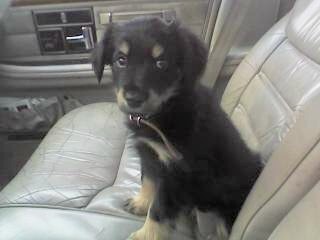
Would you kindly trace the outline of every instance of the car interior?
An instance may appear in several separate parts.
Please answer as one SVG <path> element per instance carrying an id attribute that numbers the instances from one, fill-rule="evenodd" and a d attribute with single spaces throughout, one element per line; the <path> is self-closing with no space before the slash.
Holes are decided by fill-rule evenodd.
<path id="1" fill-rule="evenodd" d="M 1 0 L 0 5 L 0 239 L 8 240 L 33 239 L 97 239 L 120 240 L 125 239 L 144 224 L 143 218 L 130 214 L 123 209 L 125 200 L 136 194 L 141 186 L 141 174 L 139 158 L 133 147 L 132 137 L 123 122 L 124 116 L 118 108 L 112 84 L 111 70 L 107 68 L 99 85 L 91 67 L 91 50 L 102 37 L 104 30 L 108 24 L 129 21 L 135 17 L 154 16 L 164 19 L 176 19 L 202 39 L 209 49 L 208 66 L 200 81 L 217 95 L 221 106 L 232 121 L 249 147 L 262 156 L 264 168 L 245 202 L 230 232 L 229 240 L 315 240 L 320 238 L 319 220 L 320 176 L 320 127 L 319 123 L 320 92 L 320 0 L 240 0 L 236 1 L 218 0 L 57 0 Z M 173 232 L 172 239 L 216 239 L 215 215 L 207 212 L 196 211 L 188 218 L 180 220 Z"/>

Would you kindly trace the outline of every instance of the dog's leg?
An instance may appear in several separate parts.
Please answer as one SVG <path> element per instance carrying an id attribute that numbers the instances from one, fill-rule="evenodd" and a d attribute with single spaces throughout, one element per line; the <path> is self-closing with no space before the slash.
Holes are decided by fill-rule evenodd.
<path id="1" fill-rule="evenodd" d="M 197 231 L 197 239 L 205 239 L 203 238 L 210 240 L 225 240 L 229 239 L 229 232 L 228 227 L 224 218 L 217 212 L 213 211 L 205 212 L 198 210 L 196 212 L 198 226 Z M 208 228 L 207 224 L 203 224 L 208 222 L 210 223 L 210 227 Z"/>
<path id="2" fill-rule="evenodd" d="M 146 216 L 151 203 L 154 196 L 154 184 L 148 177 L 144 176 L 142 180 L 142 186 L 138 195 L 134 196 L 134 197 L 127 200 L 125 204 L 125 210 L 136 215 L 145 216 Z"/>
<path id="3" fill-rule="evenodd" d="M 157 184 L 158 186 L 153 200 L 148 212 L 148 214 L 145 223 L 142 228 L 132 234 L 129 238 L 131 240 L 166 240 L 170 239 L 170 235 L 172 227 L 171 227 L 178 215 L 180 211 L 180 207 L 175 204 L 172 198 L 172 192 L 168 191 L 165 187 L 158 183 Z"/>

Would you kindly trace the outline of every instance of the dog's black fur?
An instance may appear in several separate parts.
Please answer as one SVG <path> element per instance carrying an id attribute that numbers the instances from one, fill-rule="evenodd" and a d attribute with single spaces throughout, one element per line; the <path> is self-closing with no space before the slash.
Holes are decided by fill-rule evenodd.
<path id="1" fill-rule="evenodd" d="M 126 91 L 134 90 L 138 98 L 136 106 L 150 97 L 147 92 L 151 89 L 160 96 L 174 85 L 176 90 L 159 105 L 153 108 L 149 107 L 143 108 L 119 106 L 126 113 L 132 113 L 144 115 L 162 131 L 171 142 L 183 154 L 183 159 L 179 160 L 172 159 L 167 164 L 159 160 L 157 154 L 146 144 L 138 142 L 137 148 L 140 155 L 143 174 L 153 181 L 156 186 L 155 197 L 150 212 L 150 217 L 154 220 L 160 222 L 174 219 L 181 210 L 196 208 L 204 211 L 211 210 L 217 211 L 225 220 L 230 229 L 244 201 L 260 172 L 260 157 L 250 151 L 229 119 L 223 111 L 209 90 L 199 84 L 198 80 L 205 67 L 207 58 L 207 50 L 204 45 L 195 35 L 175 22 L 167 23 L 155 18 L 148 19 L 138 19 L 122 25 L 109 25 L 102 40 L 95 49 L 93 55 L 93 66 L 99 81 L 102 76 L 105 63 L 112 66 L 113 78 L 117 90 L 122 88 Z M 142 137 L 161 143 L 159 136 L 150 128 L 128 122 L 128 127 L 135 133 L 135 137 Z M 129 53 L 119 65 L 118 60 L 123 54 L 115 47 L 124 39 L 130 47 Z M 151 47 L 159 43 L 163 48 L 163 53 L 157 60 L 150 56 Z M 161 69 L 157 68 L 158 61 L 162 61 Z"/>

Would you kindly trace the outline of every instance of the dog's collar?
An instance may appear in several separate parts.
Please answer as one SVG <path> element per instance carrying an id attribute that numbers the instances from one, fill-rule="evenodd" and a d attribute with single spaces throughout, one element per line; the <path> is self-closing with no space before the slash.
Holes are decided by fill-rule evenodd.
<path id="1" fill-rule="evenodd" d="M 154 124 L 149 121 L 150 117 L 149 118 L 143 117 L 145 116 L 129 114 L 129 120 L 134 123 L 139 127 L 141 127 L 142 124 L 150 128 L 156 132 L 159 135 L 167 149 L 169 154 L 170 154 L 172 159 L 174 160 L 178 160 L 182 159 L 183 155 L 179 152 L 167 138 L 163 132 Z"/>
<path id="2" fill-rule="evenodd" d="M 137 115 L 129 114 L 129 120 L 134 123 L 139 127 L 141 127 L 141 121 L 143 118 L 143 116 L 139 115 Z"/>

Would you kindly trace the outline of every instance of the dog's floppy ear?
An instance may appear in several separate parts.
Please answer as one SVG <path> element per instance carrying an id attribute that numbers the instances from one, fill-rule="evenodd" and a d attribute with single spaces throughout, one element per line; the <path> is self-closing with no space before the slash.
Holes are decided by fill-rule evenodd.
<path id="1" fill-rule="evenodd" d="M 94 72 L 100 84 L 103 74 L 105 64 L 106 65 L 111 65 L 112 63 L 112 58 L 114 49 L 113 42 L 113 34 L 114 26 L 113 24 L 109 24 L 106 29 L 103 37 L 101 41 L 97 43 L 97 44 L 93 50 L 92 53 L 91 59 Z"/>
<path id="2" fill-rule="evenodd" d="M 186 86 L 193 87 L 196 82 L 204 71 L 206 66 L 208 55 L 208 50 L 204 43 L 193 33 L 187 29 L 182 27 L 178 27 L 177 32 L 180 37 L 181 44 L 180 51 L 180 66 Z"/>

